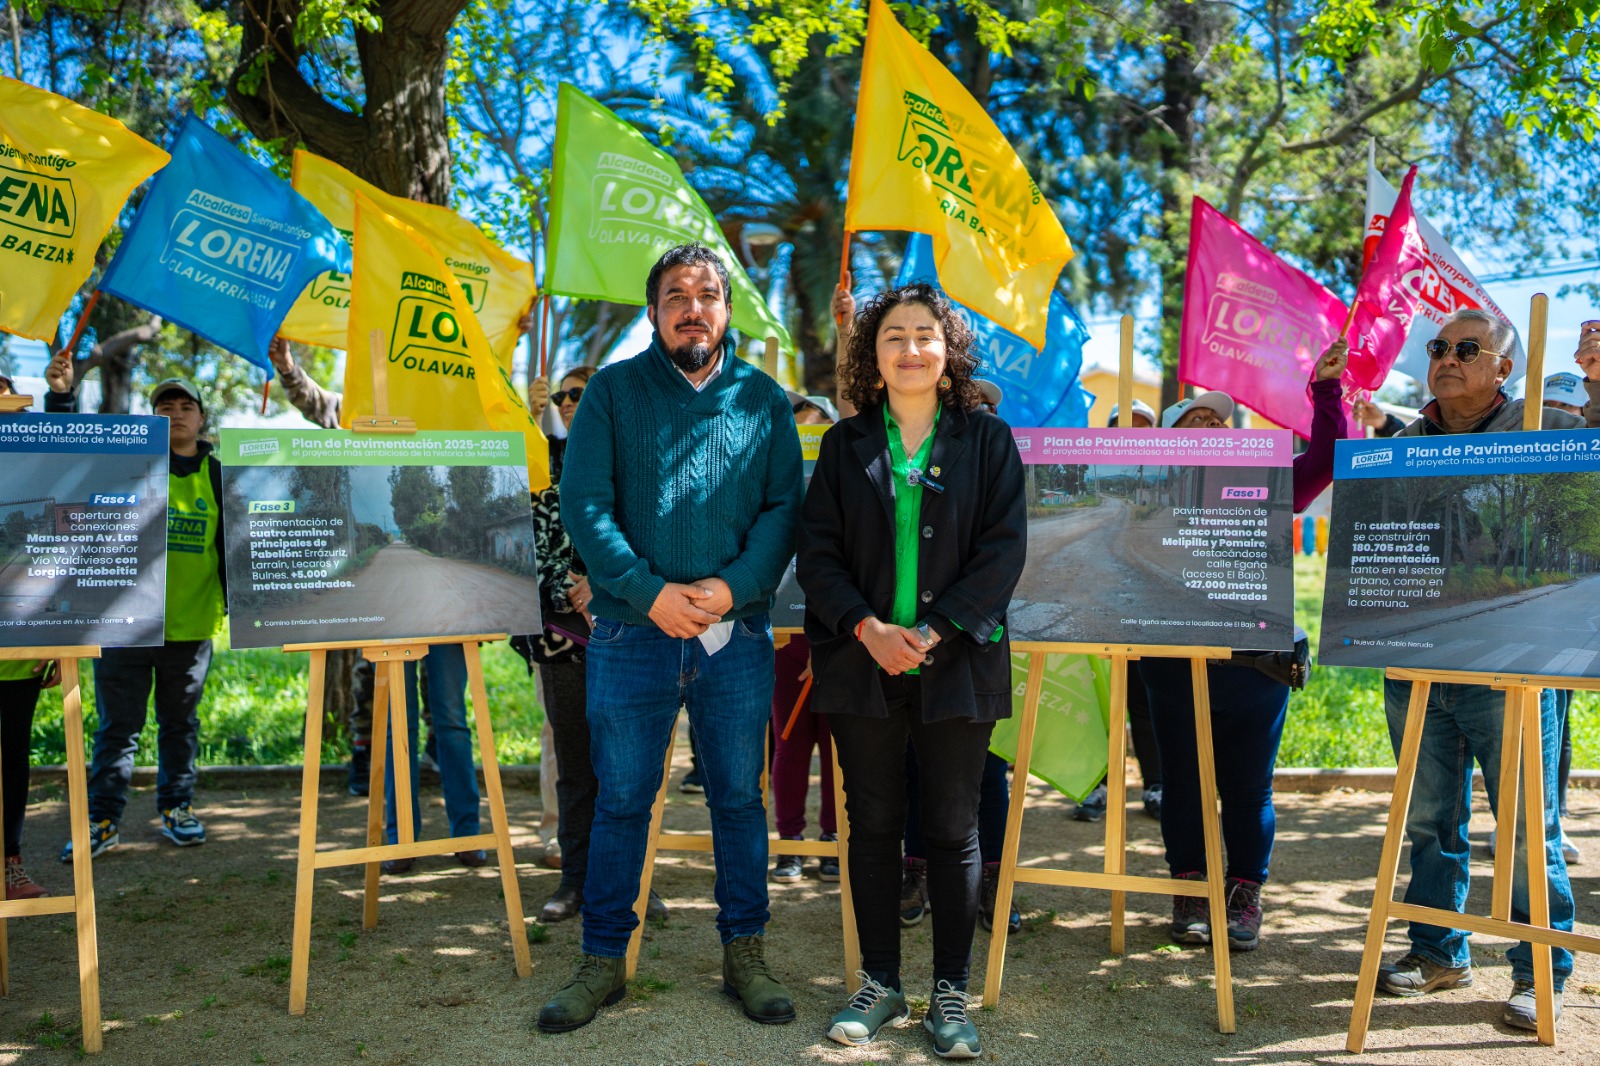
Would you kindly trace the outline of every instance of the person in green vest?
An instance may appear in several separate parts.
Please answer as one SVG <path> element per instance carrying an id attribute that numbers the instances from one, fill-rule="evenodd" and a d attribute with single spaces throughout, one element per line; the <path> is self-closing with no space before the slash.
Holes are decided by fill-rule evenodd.
<path id="1" fill-rule="evenodd" d="M 199 722 L 197 713 L 212 655 L 211 637 L 225 615 L 226 582 L 224 569 L 221 466 L 209 442 L 200 439 L 206 416 L 200 394 L 191 382 L 174 377 L 158 383 L 149 395 L 154 414 L 168 418 L 170 435 L 165 644 L 149 648 L 106 648 L 95 666 L 95 692 L 99 718 L 88 785 L 91 856 L 96 858 L 119 842 L 119 825 L 125 808 L 139 736 L 144 725 L 153 684 L 158 737 L 157 805 L 163 821 L 162 834 L 180 848 L 204 844 L 206 831 L 191 809 L 197 770 Z M 63 863 L 73 860 L 70 841 L 60 853 Z"/>

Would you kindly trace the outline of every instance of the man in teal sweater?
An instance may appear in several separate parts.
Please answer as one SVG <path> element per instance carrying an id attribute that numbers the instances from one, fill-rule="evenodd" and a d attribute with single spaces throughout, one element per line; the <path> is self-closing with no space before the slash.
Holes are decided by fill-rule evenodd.
<path id="1" fill-rule="evenodd" d="M 801 453 L 789 403 L 778 383 L 736 358 L 728 330 L 730 291 L 726 266 L 700 244 L 671 248 L 651 269 L 646 288 L 647 312 L 656 331 L 649 349 L 592 377 L 571 427 L 560 488 L 566 528 L 589 573 L 593 630 L 586 656 L 591 755 L 599 783 L 584 892 L 582 962 L 573 978 L 542 1007 L 537 1026 L 548 1033 L 578 1029 L 625 994 L 625 955 L 632 931 L 653 801 L 660 785 L 664 752 L 680 706 L 686 706 L 700 745 L 702 779 L 715 837 L 717 922 L 724 949 L 724 990 L 758 1023 L 784 1023 L 794 1018 L 792 999 L 765 962 L 767 827 L 760 785 L 775 674 L 768 607 L 795 547 L 802 481 Z"/>

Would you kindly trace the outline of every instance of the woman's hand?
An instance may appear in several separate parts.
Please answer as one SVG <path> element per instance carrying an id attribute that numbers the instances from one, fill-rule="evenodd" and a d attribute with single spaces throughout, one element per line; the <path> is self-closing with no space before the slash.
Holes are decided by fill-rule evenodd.
<path id="1" fill-rule="evenodd" d="M 592 594 L 587 576 L 569 572 L 568 598 L 574 609 L 581 613 L 586 613 L 592 598 Z"/>
<path id="2" fill-rule="evenodd" d="M 884 623 L 874 617 L 866 622 L 861 631 L 861 640 L 876 662 L 890 675 L 899 675 L 922 665 L 929 647 L 915 631 L 895 625 Z"/>
<path id="3" fill-rule="evenodd" d="M 1341 377 L 1348 364 L 1349 343 L 1345 338 L 1341 337 L 1334 340 L 1322 354 L 1314 367 L 1314 380 L 1319 381 L 1335 380 Z"/>
<path id="4" fill-rule="evenodd" d="M 841 285 L 835 288 L 831 307 L 835 322 L 840 324 L 840 333 L 848 332 L 855 316 L 856 304 L 849 289 Z"/>
<path id="5" fill-rule="evenodd" d="M 533 418 L 536 422 L 542 415 L 549 403 L 551 392 L 550 383 L 544 376 L 540 375 L 533 378 L 528 385 L 528 409 Z"/>
<path id="6" fill-rule="evenodd" d="M 1600 320 L 1589 320 L 1582 323 L 1580 327 L 1580 339 L 1578 348 L 1575 354 L 1575 361 L 1583 370 L 1587 379 L 1591 381 L 1600 381 Z"/>
<path id="7" fill-rule="evenodd" d="M 1380 430 L 1387 424 L 1388 416 L 1377 404 L 1369 400 L 1357 400 L 1352 404 L 1351 411 L 1352 416 L 1357 422 L 1374 430 Z"/>

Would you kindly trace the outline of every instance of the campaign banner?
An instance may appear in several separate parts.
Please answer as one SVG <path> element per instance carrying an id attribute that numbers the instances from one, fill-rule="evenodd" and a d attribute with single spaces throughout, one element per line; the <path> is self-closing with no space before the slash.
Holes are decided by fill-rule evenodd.
<path id="1" fill-rule="evenodd" d="M 428 432 L 395 436 L 333 431 L 225 429 L 221 432 L 231 646 L 245 648 L 312 642 L 540 632 L 532 514 L 523 438 L 520 434 Z"/>
<path id="2" fill-rule="evenodd" d="M 1293 647 L 1292 590 L 1292 436 L 1288 431 L 1079 429 L 1014 429 L 1014 436 L 1027 469 L 1028 559 L 1007 614 L 1012 641 L 1079 642 L 1228 647 L 1237 650 L 1289 650 Z"/>
<path id="3" fill-rule="evenodd" d="M 7 473 L 0 485 L 0 647 L 76 646 L 141 647 L 163 644 L 166 589 L 168 422 L 164 417 L 25 414 L 0 417 L 0 459 Z"/>
<path id="4" fill-rule="evenodd" d="M 1413 437 L 1338 442 L 1319 656 L 1325 664 L 1381 668 L 1396 667 L 1600 678 L 1600 448 L 1600 437 L 1582 430 Z"/>
<path id="5" fill-rule="evenodd" d="M 776 629 L 791 629 L 797 631 L 803 627 L 805 606 L 803 593 L 796 578 L 796 561 L 792 556 L 774 599 L 774 605 L 770 613 L 771 625 Z M 808 487 L 820 450 L 822 438 L 831 425 L 798 425 L 797 429 L 802 449 L 804 483 Z"/>

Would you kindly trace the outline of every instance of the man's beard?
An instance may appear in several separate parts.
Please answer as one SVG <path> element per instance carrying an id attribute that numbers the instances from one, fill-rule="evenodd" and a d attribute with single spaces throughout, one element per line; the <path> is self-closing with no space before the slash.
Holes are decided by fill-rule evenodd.
<path id="1" fill-rule="evenodd" d="M 669 349 L 667 353 L 672 362 L 686 374 L 693 374 L 705 368 L 713 359 L 714 349 L 703 341 L 683 345 Z"/>

